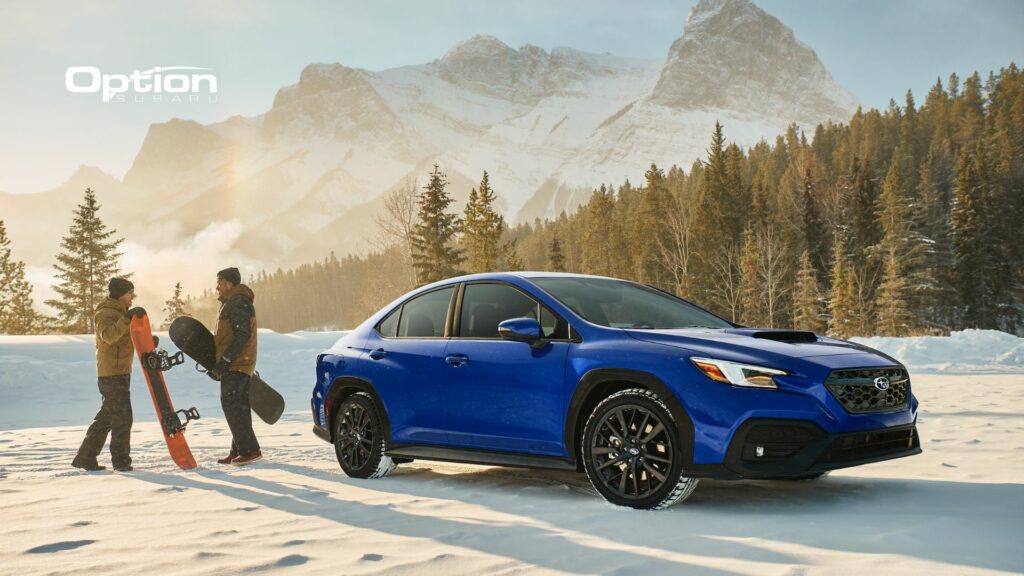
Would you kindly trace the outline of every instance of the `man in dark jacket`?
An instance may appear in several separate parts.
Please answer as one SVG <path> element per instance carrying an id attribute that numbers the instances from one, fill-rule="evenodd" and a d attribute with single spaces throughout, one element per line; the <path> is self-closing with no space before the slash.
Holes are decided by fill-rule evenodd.
<path id="1" fill-rule="evenodd" d="M 108 285 L 108 297 L 96 307 L 94 319 L 98 385 L 102 400 L 101 407 L 89 428 L 76 456 L 72 462 L 72 466 L 89 471 L 102 470 L 106 468 L 98 464 L 97 459 L 110 433 L 110 450 L 113 468 L 118 471 L 131 471 L 130 436 L 133 419 L 130 397 L 130 377 L 134 352 L 134 346 L 129 334 L 130 306 L 135 297 L 133 284 L 125 278 L 112 278 Z"/>
<path id="2" fill-rule="evenodd" d="M 222 407 L 232 435 L 231 453 L 217 461 L 222 464 L 245 465 L 260 459 L 262 455 L 258 441 L 253 430 L 250 400 L 250 379 L 255 369 L 257 353 L 257 327 L 253 302 L 255 293 L 242 283 L 238 268 L 226 268 L 217 274 L 217 291 L 222 304 L 215 336 L 216 350 L 218 362 L 210 372 L 211 377 L 221 382 L 221 399 Z"/>

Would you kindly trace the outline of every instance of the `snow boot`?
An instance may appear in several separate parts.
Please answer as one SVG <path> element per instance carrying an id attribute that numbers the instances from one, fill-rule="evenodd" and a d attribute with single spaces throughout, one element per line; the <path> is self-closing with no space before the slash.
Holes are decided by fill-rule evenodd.
<path id="1" fill-rule="evenodd" d="M 241 455 L 233 459 L 231 462 L 232 465 L 239 466 L 246 465 L 261 459 L 262 455 L 260 450 L 256 450 L 256 451 Z"/>
<path id="2" fill-rule="evenodd" d="M 96 460 L 90 460 L 77 456 L 76 455 L 71 464 L 72 466 L 89 472 L 96 471 L 101 471 L 106 469 L 106 467 L 98 464 Z"/>

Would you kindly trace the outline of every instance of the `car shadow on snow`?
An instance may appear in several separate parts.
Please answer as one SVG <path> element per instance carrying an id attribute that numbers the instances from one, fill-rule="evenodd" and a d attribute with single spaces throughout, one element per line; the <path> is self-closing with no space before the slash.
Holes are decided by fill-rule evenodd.
<path id="1" fill-rule="evenodd" d="M 611 506 L 597 496 L 582 473 L 442 465 L 436 470 L 419 462 L 401 466 L 389 479 L 357 480 L 333 473 L 297 465 L 268 463 L 275 468 L 321 480 L 328 479 L 375 491 L 417 497 L 451 499 L 509 514 L 533 518 L 557 529 L 584 533 L 629 545 L 653 548 L 679 554 L 780 564 L 801 564 L 805 553 L 816 549 L 854 554 L 892 554 L 954 565 L 996 570 L 1022 571 L 1024 560 L 1012 534 L 1018 531 L 1024 500 L 1024 484 L 846 477 L 838 475 L 815 481 L 703 481 L 688 500 L 664 512 L 642 512 Z M 805 547 L 798 558 L 772 549 L 773 541 Z M 344 507 L 347 502 L 334 500 L 331 505 Z"/>
<path id="2" fill-rule="evenodd" d="M 243 473 L 228 473 L 203 468 L 187 475 L 136 470 L 134 478 L 155 484 L 218 492 L 229 497 L 295 515 L 316 517 L 349 527 L 379 531 L 404 537 L 432 539 L 442 544 L 471 549 L 496 556 L 513 558 L 524 563 L 572 573 L 630 573 L 641 567 L 672 573 L 727 575 L 737 573 L 707 566 L 710 562 L 689 562 L 681 558 L 669 559 L 662 557 L 657 549 L 637 550 L 611 550 L 578 542 L 559 527 L 504 521 L 492 524 L 404 512 L 390 504 L 371 504 L 350 499 L 342 500 L 320 489 L 300 484 L 282 483 L 260 479 L 258 475 L 260 468 L 271 468 L 311 477 L 319 481 L 336 479 L 329 474 L 300 466 L 264 463 Z M 400 476 L 396 479 L 371 481 L 345 480 L 352 485 L 364 489 L 422 483 L 422 478 L 414 477 L 403 481 Z M 635 518 L 619 525 L 623 531 L 635 530 L 643 520 Z M 435 491 L 425 497 L 446 498 Z M 779 562 L 792 563 L 796 559 L 783 557 Z M 407 493 L 396 489 L 394 493 Z"/>

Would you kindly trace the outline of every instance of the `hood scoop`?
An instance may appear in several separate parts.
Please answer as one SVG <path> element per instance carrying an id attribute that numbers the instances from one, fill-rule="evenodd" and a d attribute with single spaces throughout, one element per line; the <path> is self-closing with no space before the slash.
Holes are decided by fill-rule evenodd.
<path id="1" fill-rule="evenodd" d="M 808 331 L 786 330 L 768 330 L 764 331 L 756 331 L 749 334 L 753 338 L 763 339 L 786 343 L 813 343 L 818 342 L 818 337 L 812 332 Z"/>

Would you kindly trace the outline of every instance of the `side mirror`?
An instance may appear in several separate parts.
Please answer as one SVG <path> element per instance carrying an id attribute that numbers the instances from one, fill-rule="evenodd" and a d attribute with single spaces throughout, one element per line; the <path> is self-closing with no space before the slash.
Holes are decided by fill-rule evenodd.
<path id="1" fill-rule="evenodd" d="M 541 339 L 541 326 L 538 320 L 531 318 L 516 318 L 503 321 L 498 325 L 498 332 L 501 338 L 506 340 L 533 343 Z"/>

